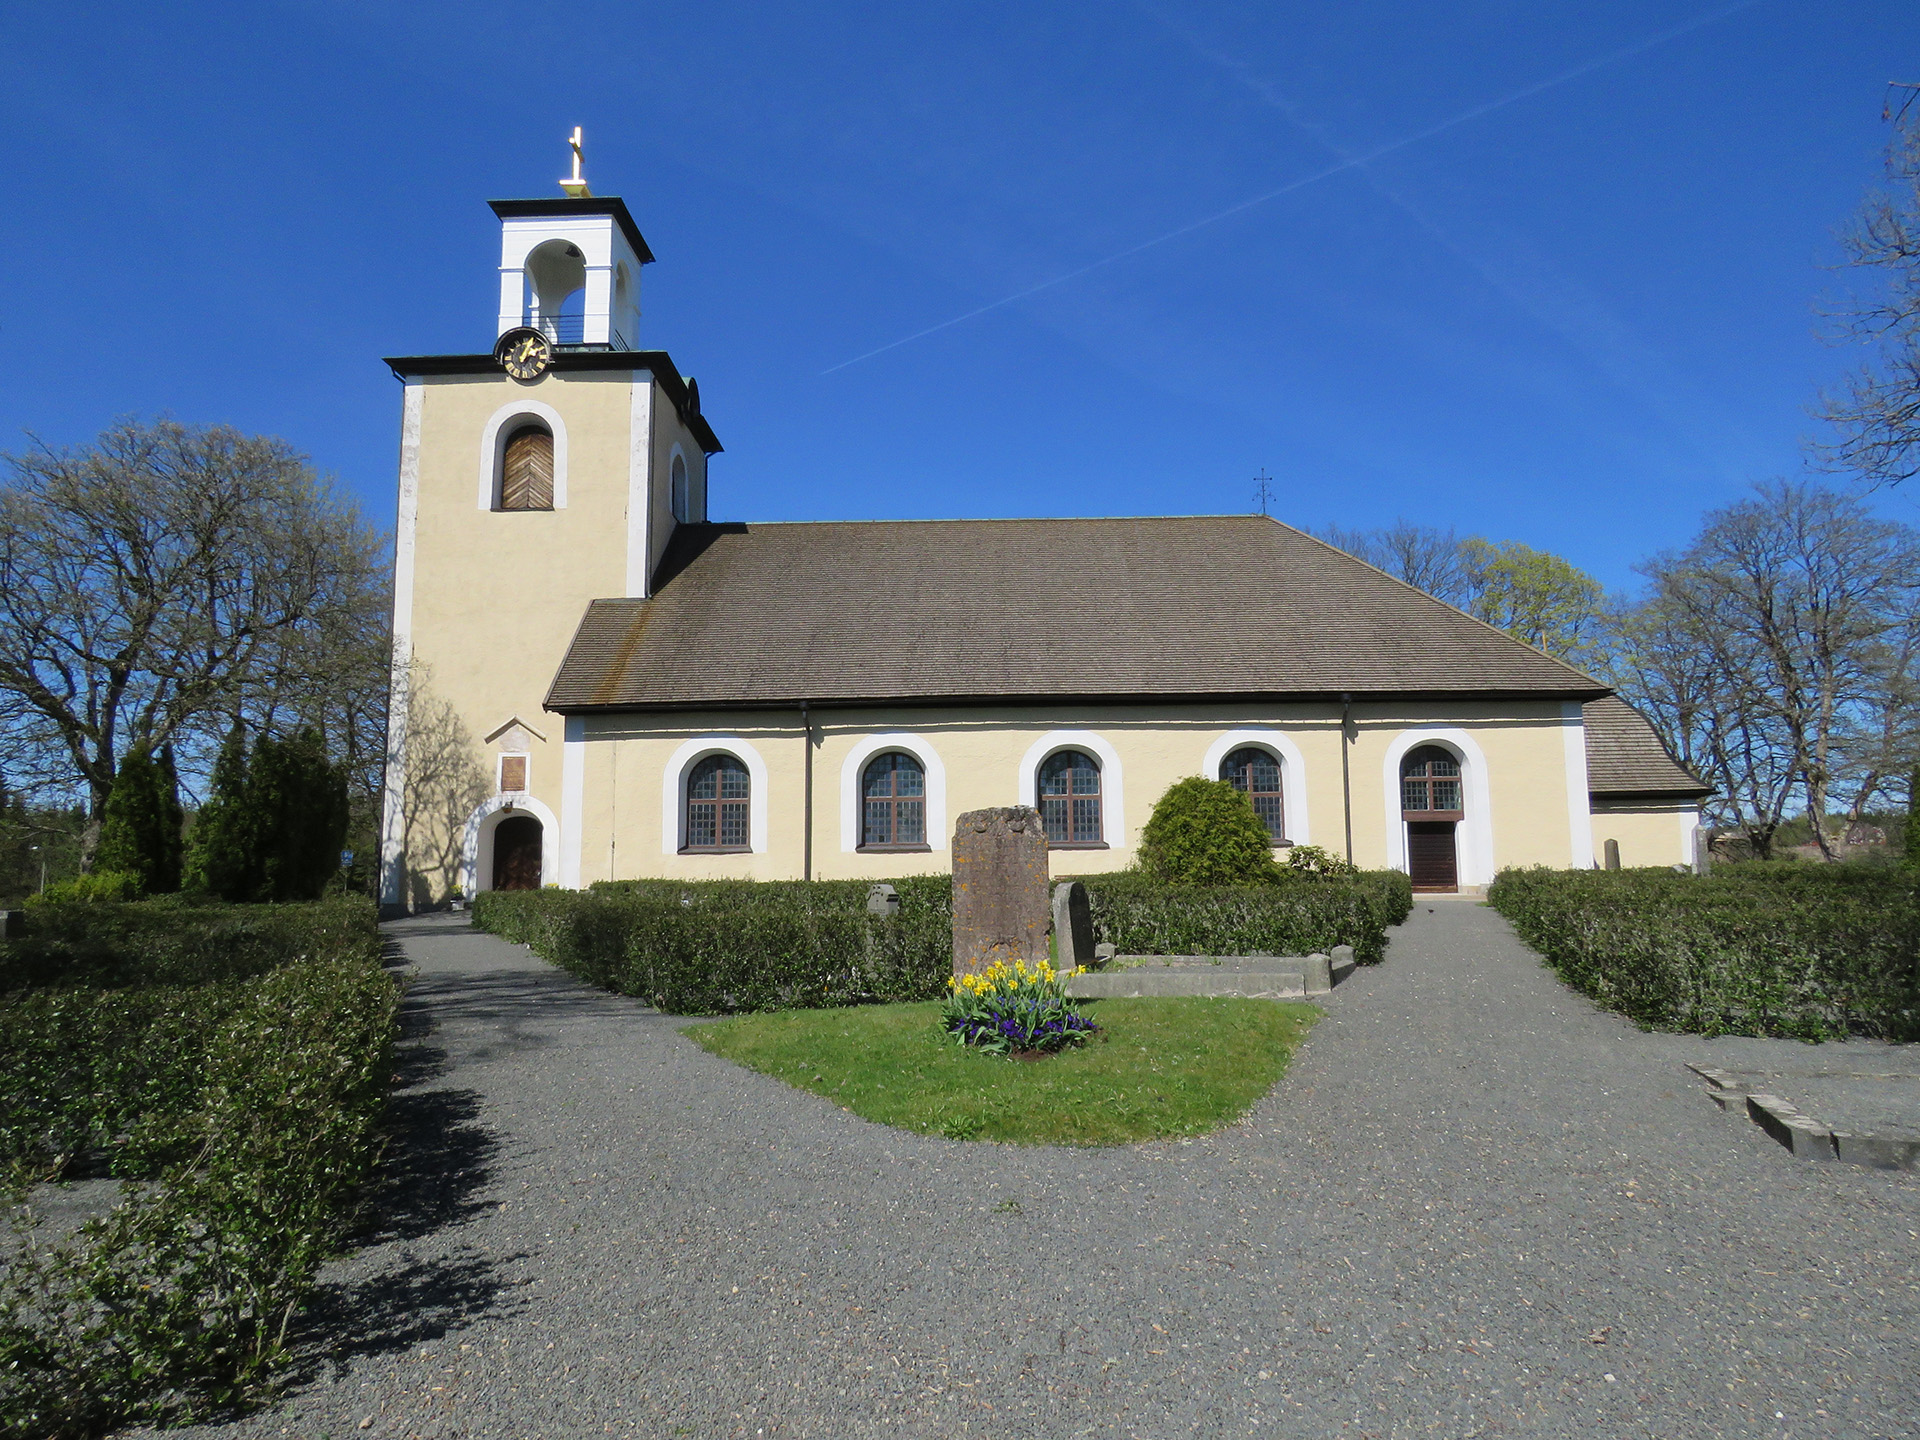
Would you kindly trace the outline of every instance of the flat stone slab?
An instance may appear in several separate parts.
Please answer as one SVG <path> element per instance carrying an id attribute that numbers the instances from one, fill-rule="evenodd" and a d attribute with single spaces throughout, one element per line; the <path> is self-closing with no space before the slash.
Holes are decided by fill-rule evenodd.
<path id="1" fill-rule="evenodd" d="M 1287 1000 L 1307 998 L 1306 978 L 1297 970 L 1266 969 L 1245 970 L 1228 967 L 1151 967 L 1141 966 L 1073 976 L 1067 981 L 1067 993 L 1076 998 L 1093 999 L 1174 996 L 1230 997 Z"/>
<path id="2" fill-rule="evenodd" d="M 1869 1064 L 1823 1063 L 1768 1069 L 1736 1069 L 1693 1064 L 1688 1067 L 1713 1085 L 1712 1097 L 1726 1110 L 1743 1113 L 1768 1134 L 1798 1156 L 1896 1170 L 1920 1170 L 1920 1062 L 1896 1050 Z"/>

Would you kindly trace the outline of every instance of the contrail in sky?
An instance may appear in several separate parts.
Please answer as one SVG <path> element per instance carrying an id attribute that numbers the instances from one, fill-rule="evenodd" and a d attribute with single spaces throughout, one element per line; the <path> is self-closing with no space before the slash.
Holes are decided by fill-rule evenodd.
<path id="1" fill-rule="evenodd" d="M 1759 0 L 1738 0 L 1714 11 L 1457 114 L 1412 133 L 1353 156 L 1180 227 L 888 343 L 821 371 L 822 377 L 1056 287 L 1332 177 L 1363 167 L 1374 161 L 1607 66 L 1623 61 L 1751 7 Z"/>

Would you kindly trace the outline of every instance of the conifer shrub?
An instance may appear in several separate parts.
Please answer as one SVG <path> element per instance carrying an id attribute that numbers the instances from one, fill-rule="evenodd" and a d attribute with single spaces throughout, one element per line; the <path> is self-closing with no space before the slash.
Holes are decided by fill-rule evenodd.
<path id="1" fill-rule="evenodd" d="M 103 810 L 101 831 L 92 862 L 94 870 L 136 876 L 139 894 L 159 894 L 179 890 L 181 883 L 183 814 L 178 796 L 177 778 L 170 747 L 162 748 L 157 755 L 137 745 L 121 759 Z"/>
<path id="2" fill-rule="evenodd" d="M 1562 978 L 1601 1005 L 1649 1027 L 1698 1033 L 1782 1036 L 1814 1041 L 1860 1035 L 1898 1041 L 1920 1040 L 1920 877 L 1901 867 L 1751 863 L 1721 865 L 1704 877 L 1664 870 L 1562 871 L 1539 869 L 1502 871 L 1487 898 Z"/>
<path id="3" fill-rule="evenodd" d="M 248 752 L 242 732 L 236 726 L 217 757 L 208 802 L 198 815 L 187 857 L 186 886 L 230 901 L 285 902 L 318 899 L 336 875 L 350 817 L 345 772 L 329 760 L 323 736 L 311 727 L 288 739 L 261 734 Z"/>
<path id="4" fill-rule="evenodd" d="M 1192 776 L 1173 783 L 1156 803 L 1142 834 L 1138 862 L 1140 870 L 1160 882 L 1184 885 L 1247 885 L 1275 878 L 1273 840 L 1245 794 L 1229 783 Z"/>

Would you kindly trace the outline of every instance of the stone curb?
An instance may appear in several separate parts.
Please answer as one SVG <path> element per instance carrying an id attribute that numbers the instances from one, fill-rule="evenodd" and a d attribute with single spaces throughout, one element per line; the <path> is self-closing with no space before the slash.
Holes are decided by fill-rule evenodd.
<path id="1" fill-rule="evenodd" d="M 1909 1172 L 1920 1168 L 1920 1140 L 1840 1131 L 1801 1113 L 1790 1102 L 1768 1093 L 1747 1093 L 1745 1082 L 1724 1069 L 1689 1063 L 1686 1067 L 1715 1086 L 1709 1096 L 1727 1113 L 1743 1114 L 1797 1157 Z"/>

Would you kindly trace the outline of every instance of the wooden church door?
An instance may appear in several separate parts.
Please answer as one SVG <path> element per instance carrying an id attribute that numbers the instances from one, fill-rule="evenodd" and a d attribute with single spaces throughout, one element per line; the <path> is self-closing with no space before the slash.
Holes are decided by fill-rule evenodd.
<path id="1" fill-rule="evenodd" d="M 1451 892 L 1458 889 L 1456 830 L 1464 815 L 1460 761 L 1452 752 L 1430 744 L 1408 753 L 1401 765 L 1402 816 L 1406 823 L 1408 868 L 1414 891 Z"/>
<path id="2" fill-rule="evenodd" d="M 495 829 L 493 839 L 493 888 L 497 890 L 531 890 L 540 888 L 542 864 L 543 829 L 540 821 L 530 816 L 518 815 L 501 821 Z"/>

